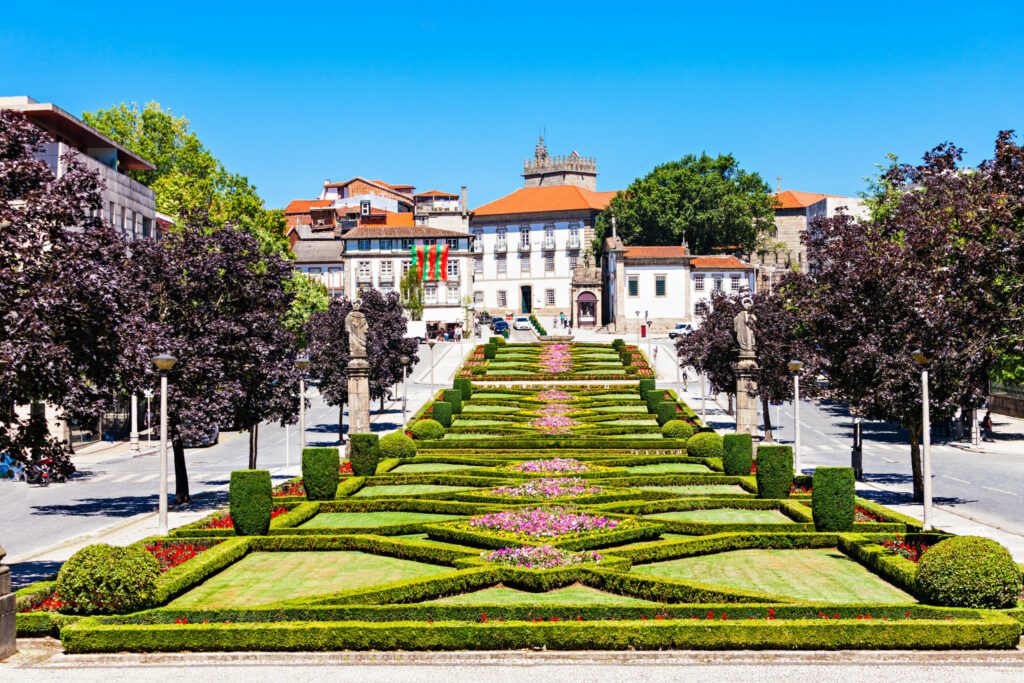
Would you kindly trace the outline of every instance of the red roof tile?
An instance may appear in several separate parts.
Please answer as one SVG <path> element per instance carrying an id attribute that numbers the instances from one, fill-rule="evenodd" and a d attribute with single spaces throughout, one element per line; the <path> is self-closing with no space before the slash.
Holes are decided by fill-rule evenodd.
<path id="1" fill-rule="evenodd" d="M 654 258 L 660 258 L 664 259 L 673 258 L 684 258 L 688 253 L 685 247 L 681 246 L 637 246 L 635 247 L 627 247 L 624 255 L 626 259 L 635 258 L 643 258 L 647 259 Z"/>
<path id="2" fill-rule="evenodd" d="M 570 185 L 554 186 L 521 188 L 506 196 L 477 208 L 473 212 L 475 216 L 532 213 L 542 213 L 562 211 L 585 210 L 603 211 L 617 192 L 597 192 Z"/>
<path id="3" fill-rule="evenodd" d="M 731 255 L 723 256 L 705 256 L 694 256 L 691 261 L 691 267 L 698 269 L 748 269 L 753 266 Z"/>
<path id="4" fill-rule="evenodd" d="M 320 208 L 330 206 L 334 200 L 297 200 L 291 201 L 285 209 L 285 214 L 296 214 L 307 213 L 312 208 Z"/>
<path id="5" fill-rule="evenodd" d="M 423 226 L 409 225 L 410 226 L 391 225 L 383 226 L 371 224 L 362 225 L 343 234 L 342 239 L 401 238 L 469 238 L 468 234 L 463 232 Z"/>
<path id="6" fill-rule="evenodd" d="M 775 208 L 785 209 L 804 208 L 827 198 L 840 196 L 790 190 L 786 190 L 774 196 L 780 204 Z"/>
<path id="7" fill-rule="evenodd" d="M 457 198 L 460 196 L 457 194 L 448 193 L 435 190 L 431 190 L 420 193 L 418 193 L 413 197 L 428 197 L 453 198 Z"/>

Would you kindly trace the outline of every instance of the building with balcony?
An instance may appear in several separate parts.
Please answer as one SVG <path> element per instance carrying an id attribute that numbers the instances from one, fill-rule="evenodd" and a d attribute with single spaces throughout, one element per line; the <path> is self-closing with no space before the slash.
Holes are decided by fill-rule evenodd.
<path id="1" fill-rule="evenodd" d="M 469 222 L 469 213 L 466 201 L 467 186 L 462 186 L 460 194 L 447 193 L 437 190 L 432 190 L 414 195 L 414 204 L 415 221 L 417 225 L 460 231 L 464 233 L 468 232 Z"/>

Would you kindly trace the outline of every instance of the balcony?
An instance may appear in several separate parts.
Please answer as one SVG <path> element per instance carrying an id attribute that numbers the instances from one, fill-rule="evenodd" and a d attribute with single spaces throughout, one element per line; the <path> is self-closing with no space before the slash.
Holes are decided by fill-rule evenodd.
<path id="1" fill-rule="evenodd" d="M 555 250 L 555 240 L 554 236 L 547 236 L 543 239 L 542 248 L 545 250 Z"/>
<path id="2" fill-rule="evenodd" d="M 521 241 L 518 246 L 518 252 L 531 252 L 531 246 L 530 242 L 526 241 L 526 242 Z"/>
<path id="3" fill-rule="evenodd" d="M 379 277 L 379 281 L 381 285 L 388 284 L 393 284 L 395 280 L 394 273 L 381 273 Z"/>
<path id="4" fill-rule="evenodd" d="M 482 238 L 478 238 L 472 242 L 472 252 L 477 253 L 483 253 L 484 249 Z"/>
<path id="5" fill-rule="evenodd" d="M 495 243 L 494 250 L 495 253 L 507 253 L 507 242 L 503 240 L 499 240 Z"/>
<path id="6" fill-rule="evenodd" d="M 371 273 L 356 273 L 356 280 L 357 284 L 372 284 L 373 279 Z"/>
<path id="7" fill-rule="evenodd" d="M 568 239 L 567 245 L 567 249 L 572 250 L 579 250 L 581 247 L 581 241 L 579 235 L 570 235 Z"/>

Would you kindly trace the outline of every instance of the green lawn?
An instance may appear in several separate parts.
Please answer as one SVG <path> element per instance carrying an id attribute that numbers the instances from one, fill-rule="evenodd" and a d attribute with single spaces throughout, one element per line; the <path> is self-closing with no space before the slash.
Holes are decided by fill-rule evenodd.
<path id="1" fill-rule="evenodd" d="M 759 510 L 728 508 L 709 509 L 678 511 L 658 513 L 644 516 L 654 519 L 659 519 L 690 522 L 729 523 L 756 524 L 795 523 L 778 510 Z"/>
<path id="2" fill-rule="evenodd" d="M 454 426 L 474 427 L 487 426 L 514 426 L 521 423 L 516 421 L 485 419 L 465 418 L 457 416 L 453 422 Z"/>
<path id="3" fill-rule="evenodd" d="M 610 593 L 582 585 L 578 584 L 542 593 L 534 593 L 501 586 L 497 586 L 468 593 L 456 595 L 428 601 L 424 604 L 469 605 L 523 605 L 566 606 L 612 605 L 619 606 L 634 606 L 659 604 L 649 601 Z"/>
<path id="4" fill-rule="evenodd" d="M 475 489 L 475 487 L 422 484 L 412 484 L 408 485 L 386 485 L 365 487 L 356 492 L 352 497 L 377 497 L 440 493 Z"/>
<path id="5" fill-rule="evenodd" d="M 593 411 L 599 413 L 611 413 L 616 414 L 620 413 L 637 414 L 648 414 L 646 405 L 623 405 L 619 406 L 612 406 L 596 407 L 592 408 Z"/>
<path id="6" fill-rule="evenodd" d="M 443 472 L 459 470 L 478 469 L 484 467 L 479 465 L 470 465 L 447 463 L 407 463 L 399 466 L 389 471 L 389 473 L 420 473 Z"/>
<path id="7" fill-rule="evenodd" d="M 519 394 L 491 392 L 474 392 L 471 400 L 481 399 L 487 399 L 504 400 L 508 399 L 517 400 L 523 397 Z"/>
<path id="8" fill-rule="evenodd" d="M 321 512 L 299 527 L 302 528 L 371 528 L 396 524 L 442 521 L 457 518 L 457 515 L 451 515 L 405 511 L 379 511 L 377 512 Z"/>
<path id="9" fill-rule="evenodd" d="M 704 484 L 700 485 L 647 486 L 638 487 L 643 490 L 668 492 L 684 496 L 692 496 L 714 494 L 733 494 L 741 496 L 747 496 L 752 495 L 737 485 L 709 484 Z"/>
<path id="10" fill-rule="evenodd" d="M 632 572 L 679 580 L 692 580 L 723 587 L 760 591 L 787 597 L 818 602 L 892 604 L 916 602 L 913 597 L 885 581 L 836 549 L 798 549 L 794 550 L 741 550 L 634 566 Z"/>
<path id="11" fill-rule="evenodd" d="M 490 405 L 482 405 L 466 404 L 463 408 L 463 414 L 474 413 L 474 414 L 483 413 L 495 413 L 499 414 L 508 413 L 515 413 L 519 411 L 519 407 L 512 406 Z"/>
<path id="12" fill-rule="evenodd" d="M 454 571 L 451 567 L 447 567 L 353 551 L 305 551 L 301 552 L 254 552 L 170 603 L 173 607 L 190 608 L 223 608 L 252 606 L 294 598 L 372 586 L 388 582 L 416 578 Z"/>
<path id="13" fill-rule="evenodd" d="M 658 463 L 626 467 L 626 471 L 631 474 L 679 473 L 712 473 L 711 469 L 701 464 L 693 463 Z"/>
<path id="14" fill-rule="evenodd" d="M 612 393 L 610 394 L 606 394 L 590 395 L 586 397 L 591 400 L 600 401 L 623 400 L 635 401 L 640 400 L 641 397 L 636 393 Z M 597 410 L 601 410 L 599 407 Z"/>

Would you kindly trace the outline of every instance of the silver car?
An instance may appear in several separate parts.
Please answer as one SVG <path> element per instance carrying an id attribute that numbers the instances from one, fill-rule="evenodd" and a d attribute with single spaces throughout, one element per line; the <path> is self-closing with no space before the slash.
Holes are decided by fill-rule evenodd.
<path id="1" fill-rule="evenodd" d="M 691 323 L 677 323 L 673 329 L 669 331 L 668 335 L 670 339 L 676 339 L 677 337 L 689 335 L 693 332 L 693 327 Z"/>
<path id="2" fill-rule="evenodd" d="M 532 327 L 532 325 L 529 318 L 525 316 L 519 316 L 514 319 L 513 325 L 513 329 L 518 330 L 530 330 Z"/>

